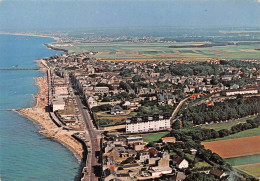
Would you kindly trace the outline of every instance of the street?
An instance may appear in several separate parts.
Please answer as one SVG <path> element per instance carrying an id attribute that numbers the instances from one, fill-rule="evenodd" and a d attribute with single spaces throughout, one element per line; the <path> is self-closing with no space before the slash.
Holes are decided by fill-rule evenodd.
<path id="1" fill-rule="evenodd" d="M 97 165 L 98 165 L 98 160 L 95 156 L 96 151 L 99 151 L 99 147 L 97 138 L 98 134 L 96 130 L 93 125 L 92 120 L 90 117 L 89 113 L 83 107 L 83 105 L 79 96 L 80 95 L 75 95 L 76 100 L 79 108 L 79 110 L 86 124 L 87 132 L 87 137 L 89 138 L 91 147 L 90 149 L 91 151 L 92 152 L 88 153 L 87 162 L 88 171 L 88 175 L 86 178 L 87 181 L 92 181 L 97 180 L 99 179 L 95 176 L 93 167 Z"/>

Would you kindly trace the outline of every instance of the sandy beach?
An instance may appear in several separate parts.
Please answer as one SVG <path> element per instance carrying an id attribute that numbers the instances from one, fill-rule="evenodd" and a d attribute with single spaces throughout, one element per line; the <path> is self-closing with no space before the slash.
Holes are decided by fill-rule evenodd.
<path id="1" fill-rule="evenodd" d="M 76 131 L 69 131 L 65 130 L 60 127 L 57 126 L 51 119 L 48 112 L 45 111 L 45 106 L 49 105 L 48 104 L 47 95 L 48 97 L 47 76 L 45 76 L 41 77 L 35 78 L 36 82 L 36 84 L 39 88 L 39 92 L 38 93 L 34 95 L 36 100 L 36 103 L 34 107 L 14 110 L 16 112 L 17 112 L 34 121 L 41 125 L 42 129 L 38 132 L 48 137 L 50 137 L 62 144 L 68 148 L 74 153 L 75 157 L 79 160 L 81 160 L 83 151 L 82 144 L 75 139 L 71 136 Z M 37 60 L 37 65 L 41 67 L 41 71 L 42 71 L 46 72 L 46 68 L 41 64 L 41 60 Z"/>

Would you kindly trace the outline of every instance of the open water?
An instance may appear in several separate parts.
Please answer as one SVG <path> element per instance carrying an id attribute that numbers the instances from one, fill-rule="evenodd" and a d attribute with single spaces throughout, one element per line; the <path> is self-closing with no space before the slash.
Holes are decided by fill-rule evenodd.
<path id="1" fill-rule="evenodd" d="M 79 163 L 71 152 L 62 145 L 38 133 L 40 128 L 37 124 L 18 114 L 9 110 L 33 106 L 35 102 L 33 94 L 37 93 L 38 89 L 33 78 L 43 76 L 43 72 L 32 70 L 33 71 L 17 70 L 0 70 L 0 175 L 1 181 L 72 181 L 77 174 Z M 9 68 L 15 66 L 19 68 L 33 68 L 36 64 L 34 60 L 61 53 L 46 48 L 43 44 L 54 41 L 49 38 L 34 37 L 26 36 L 0 35 L 0 68 Z"/>

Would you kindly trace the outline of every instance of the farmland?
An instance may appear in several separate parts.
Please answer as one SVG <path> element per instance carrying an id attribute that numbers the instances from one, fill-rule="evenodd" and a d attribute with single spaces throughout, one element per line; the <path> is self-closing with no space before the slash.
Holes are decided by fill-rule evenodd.
<path id="1" fill-rule="evenodd" d="M 224 46 L 202 47 L 187 47 L 190 46 L 204 44 L 209 42 L 188 42 L 166 43 L 134 43 L 124 42 L 98 43 L 76 42 L 72 42 L 70 46 L 62 46 L 62 44 L 59 44 L 58 48 L 66 49 L 70 53 L 74 52 L 79 53 L 92 51 L 98 53 L 93 56 L 96 58 L 103 60 L 111 61 L 115 60 L 140 61 L 144 61 L 151 60 L 149 61 L 160 60 L 178 60 L 191 61 L 189 60 L 203 61 L 214 58 L 219 59 L 241 59 L 260 58 L 259 50 L 255 50 L 256 45 L 230 45 Z M 179 47 L 183 46 L 186 48 L 170 48 L 170 46 L 175 46 Z M 55 46 L 55 43 L 51 45 Z"/>
<path id="2" fill-rule="evenodd" d="M 257 163 L 255 164 L 242 165 L 236 166 L 234 167 L 246 173 L 255 177 L 255 178 L 259 178 L 260 176 L 260 171 L 259 173 L 260 167 L 260 163 Z"/>
<path id="3" fill-rule="evenodd" d="M 240 157 L 230 158 L 226 159 L 226 161 L 227 161 L 233 166 L 241 165 L 245 165 L 257 163 L 260 163 L 260 154 L 256 154 L 258 155 L 252 155 Z"/>
<path id="4" fill-rule="evenodd" d="M 258 155 L 254 155 L 239 157 L 226 159 L 227 163 L 228 162 L 234 167 L 244 172 L 257 178 L 259 178 L 260 176 L 260 171 L 259 173 L 260 167 L 260 154 L 256 154 Z"/>
<path id="5" fill-rule="evenodd" d="M 221 157 L 226 158 L 236 157 L 245 156 L 249 155 L 260 154 L 260 143 L 259 145 L 260 140 L 260 136 L 253 136 L 251 137 L 240 138 L 234 139 L 224 140 L 209 142 L 203 142 L 202 145 L 204 145 L 206 149 L 208 149 L 212 150 L 212 152 L 218 153 Z"/>

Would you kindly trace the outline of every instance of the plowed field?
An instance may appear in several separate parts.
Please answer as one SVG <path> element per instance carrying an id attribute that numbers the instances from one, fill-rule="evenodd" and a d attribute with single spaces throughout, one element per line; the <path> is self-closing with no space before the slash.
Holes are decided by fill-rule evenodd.
<path id="1" fill-rule="evenodd" d="M 211 151 L 216 153 L 220 155 L 221 157 L 226 158 L 236 157 L 245 156 L 249 155 L 260 154 L 260 136 L 251 136 L 253 137 L 248 137 L 232 139 L 209 142 L 205 142 L 201 144 L 204 145 L 206 149 L 210 149 Z"/>

